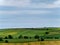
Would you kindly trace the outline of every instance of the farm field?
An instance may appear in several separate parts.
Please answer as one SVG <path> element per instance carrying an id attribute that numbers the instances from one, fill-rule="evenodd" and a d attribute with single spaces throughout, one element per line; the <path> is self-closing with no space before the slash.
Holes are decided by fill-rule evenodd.
<path id="1" fill-rule="evenodd" d="M 0 43 L 0 45 L 60 45 L 60 41 L 42 41 L 44 42 L 41 41 L 39 42 L 35 42 L 23 43 Z"/>
<path id="2" fill-rule="evenodd" d="M 46 34 L 44 33 L 48 31 L 49 33 L 49 35 L 57 35 L 58 34 L 59 36 L 60 32 L 60 28 L 48 28 L 48 30 L 44 28 L 40 29 L 41 28 L 38 28 L 34 29 L 36 28 L 32 29 L 28 29 L 30 28 L 24 29 L 26 28 L 18 29 L 20 28 L 13 29 L 15 28 L 11 29 L 0 29 L 0 36 L 3 37 L 9 35 L 13 35 L 11 36 L 18 37 L 20 35 L 27 36 L 31 36 L 32 37 L 36 35 L 38 35 L 42 36 Z"/>
<path id="3" fill-rule="evenodd" d="M 32 42 L 45 41 L 49 41 L 47 42 L 51 41 L 55 41 L 53 42 L 60 41 L 60 28 L 12 28 L 10 29 L 0 29 L 0 43 L 25 43 Z M 41 41 L 41 39 L 42 39 L 42 40 Z"/>

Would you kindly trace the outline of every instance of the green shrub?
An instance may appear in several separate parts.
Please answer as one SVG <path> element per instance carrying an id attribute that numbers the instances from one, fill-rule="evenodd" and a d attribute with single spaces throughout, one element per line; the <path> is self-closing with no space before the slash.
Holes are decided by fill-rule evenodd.
<path id="1" fill-rule="evenodd" d="M 8 35 L 9 40 L 10 39 L 12 39 L 14 38 L 10 35 Z"/>
<path id="2" fill-rule="evenodd" d="M 3 41 L 3 38 L 0 37 L 0 41 Z"/>
<path id="3" fill-rule="evenodd" d="M 8 43 L 8 40 L 5 40 L 5 43 Z"/>
<path id="4" fill-rule="evenodd" d="M 39 36 L 37 35 L 34 36 L 35 39 L 39 39 Z"/>

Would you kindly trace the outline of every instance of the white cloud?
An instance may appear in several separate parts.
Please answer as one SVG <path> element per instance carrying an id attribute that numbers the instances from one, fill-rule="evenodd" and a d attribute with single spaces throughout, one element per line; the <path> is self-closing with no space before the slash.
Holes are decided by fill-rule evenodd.
<path id="1" fill-rule="evenodd" d="M 51 4 L 49 4 L 48 3 L 47 8 L 55 8 L 59 7 L 60 9 L 60 0 L 57 0 Z"/>
<path id="2" fill-rule="evenodd" d="M 42 10 L 23 10 L 19 11 L 0 11 L 0 14 L 29 14 L 27 15 L 32 14 L 43 14 L 52 13 L 50 11 Z"/>
<path id="3" fill-rule="evenodd" d="M 43 3 L 39 2 L 41 3 L 35 3 L 37 4 L 34 3 L 29 5 L 28 7 L 33 8 L 55 8 L 59 7 L 60 9 L 60 0 L 57 0 L 52 3 L 46 4 L 48 3 Z"/>
<path id="4" fill-rule="evenodd" d="M 17 14 L 17 11 L 0 11 L 0 14 Z"/>
<path id="5" fill-rule="evenodd" d="M 25 6 L 29 4 L 30 2 L 30 0 L 0 0 L 0 5 L 7 6 Z"/>
<path id="6" fill-rule="evenodd" d="M 50 11 L 42 10 L 30 10 L 28 11 L 25 12 L 24 10 L 25 15 L 26 14 L 43 14 L 52 13 Z"/>
<path id="7" fill-rule="evenodd" d="M 29 8 L 53 8 L 60 7 L 60 0 L 57 0 L 55 1 L 51 4 L 42 3 L 38 3 L 34 4 L 36 3 L 31 3 L 31 0 L 0 0 L 0 5 L 7 6 L 15 6 L 20 8 L 21 7 L 26 8 L 24 7 Z"/>
<path id="8" fill-rule="evenodd" d="M 43 3 L 33 4 L 32 3 L 30 7 L 33 8 L 55 8 L 59 7 L 60 9 L 60 0 L 57 0 L 52 3 L 48 3 L 50 4 Z"/>
<path id="9" fill-rule="evenodd" d="M 60 0 L 58 0 L 54 2 L 54 4 L 59 5 L 60 5 Z"/>

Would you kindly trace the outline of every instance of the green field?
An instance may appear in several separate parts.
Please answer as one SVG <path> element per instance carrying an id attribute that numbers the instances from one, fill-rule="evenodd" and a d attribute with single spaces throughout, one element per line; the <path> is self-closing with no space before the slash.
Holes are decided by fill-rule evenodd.
<path id="1" fill-rule="evenodd" d="M 12 42 L 16 42 L 14 43 L 19 42 L 31 42 L 29 41 L 33 42 L 38 40 L 33 38 L 35 37 L 33 36 L 37 35 L 44 38 L 46 40 L 50 40 L 48 41 L 52 40 L 59 40 L 60 38 L 60 28 L 13 28 L 9 29 L 0 29 L 0 37 L 2 37 L 3 39 L 3 41 L 0 41 L 1 42 L 5 42 L 5 40 L 7 40 L 12 43 Z M 29 39 L 23 39 L 25 38 L 19 39 L 17 38 L 21 35 L 24 36 L 28 36 L 28 38 Z M 7 36 L 9 35 L 13 36 L 13 39 L 4 39 L 5 37 L 9 37 Z M 48 39 L 45 37 L 53 37 L 53 39 L 52 38 Z M 49 32 L 49 34 L 46 34 L 46 32 Z M 29 37 L 32 37 L 31 40 Z M 55 37 L 59 37 L 57 38 L 55 39 Z"/>

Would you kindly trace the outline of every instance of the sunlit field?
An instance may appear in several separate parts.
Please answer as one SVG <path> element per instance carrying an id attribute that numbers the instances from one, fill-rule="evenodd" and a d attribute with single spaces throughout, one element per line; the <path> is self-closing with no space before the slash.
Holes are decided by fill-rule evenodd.
<path id="1" fill-rule="evenodd" d="M 60 28 L 14 28 L 16 29 L 12 28 L 14 29 L 0 29 L 0 45 L 60 45 Z"/>
<path id="2" fill-rule="evenodd" d="M 0 43 L 0 45 L 60 45 L 60 41 L 41 41 L 39 42 L 34 42 L 22 43 Z"/>

